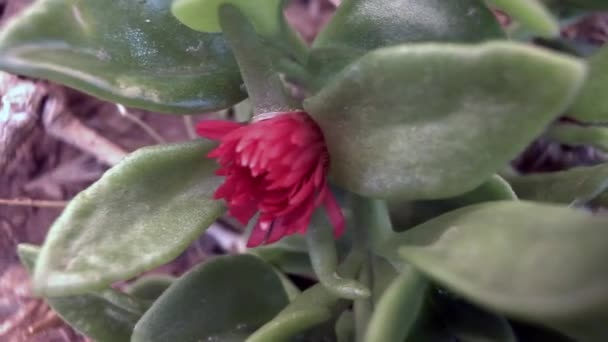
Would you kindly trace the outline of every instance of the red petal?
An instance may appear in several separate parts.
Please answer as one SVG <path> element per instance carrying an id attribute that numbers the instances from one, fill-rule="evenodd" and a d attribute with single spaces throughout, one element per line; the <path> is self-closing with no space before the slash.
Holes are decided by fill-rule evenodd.
<path id="1" fill-rule="evenodd" d="M 331 191 L 327 189 L 324 199 L 323 203 L 327 214 L 331 223 L 334 228 L 334 236 L 337 240 L 344 232 L 345 228 L 345 219 L 343 215 L 342 211 Z"/>
<path id="2" fill-rule="evenodd" d="M 227 134 L 245 125 L 231 121 L 221 120 L 207 120 L 201 122 L 197 124 L 196 129 L 197 134 L 202 137 L 213 140 L 220 140 Z"/>
<path id="3" fill-rule="evenodd" d="M 246 245 L 249 249 L 250 248 L 256 247 L 262 244 L 265 240 L 268 233 L 268 229 L 263 229 L 261 225 L 270 225 L 270 222 L 266 221 L 262 221 L 262 219 L 259 219 L 252 231 Z"/>

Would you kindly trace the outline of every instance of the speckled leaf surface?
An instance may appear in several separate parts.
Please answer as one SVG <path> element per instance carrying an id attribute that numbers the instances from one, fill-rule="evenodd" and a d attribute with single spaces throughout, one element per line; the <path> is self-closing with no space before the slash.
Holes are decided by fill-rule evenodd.
<path id="1" fill-rule="evenodd" d="M 196 267 L 180 278 L 163 293 L 137 324 L 131 342 L 169 342 L 178 341 L 182 342 L 211 341 L 244 341 L 251 332 L 272 318 L 290 302 L 279 278 L 271 266 L 254 256 L 247 255 L 217 257 Z"/>
<path id="2" fill-rule="evenodd" d="M 129 342 L 134 326 L 143 314 L 144 310 L 144 305 L 135 299 L 109 288 L 98 292 L 80 295 L 56 298 L 46 298 L 47 302 L 56 313 L 72 327 L 89 338 L 99 342 Z M 22 262 L 30 272 L 34 269 L 39 252 L 39 248 L 31 245 L 21 244 L 18 249 L 18 254 Z"/>
<path id="3" fill-rule="evenodd" d="M 399 252 L 405 260 L 449 290 L 475 303 L 516 318 L 548 326 L 580 341 L 605 341 L 608 337 L 608 329 L 604 323 L 608 310 L 608 275 L 605 264 L 608 253 L 608 216 L 598 215 L 565 207 L 521 201 L 489 203 L 471 206 L 451 212 L 419 226 L 401 235 Z"/>
<path id="4" fill-rule="evenodd" d="M 213 175 L 215 164 L 204 156 L 213 146 L 210 142 L 194 141 L 185 143 L 144 148 L 134 153 L 105 174 L 97 182 L 74 198 L 62 214 L 52 226 L 42 249 L 33 278 L 34 289 L 40 294 L 47 296 L 74 295 L 105 287 L 116 281 L 128 279 L 142 272 L 165 263 L 176 257 L 223 212 L 222 204 L 211 199 L 220 179 Z"/>
<path id="5" fill-rule="evenodd" d="M 344 0 L 329 23 L 314 41 L 309 64 L 320 79 L 326 79 L 349 63 L 367 52 L 377 48 L 407 43 L 422 42 L 477 42 L 505 37 L 494 15 L 478 0 Z"/>
<path id="6" fill-rule="evenodd" d="M 433 199 L 455 196 L 474 188 L 482 183 L 514 157 L 563 111 L 577 93 L 585 75 L 585 65 L 576 59 L 544 50 L 514 43 L 499 42 L 477 45 L 433 44 L 405 45 L 375 50 L 350 65 L 316 95 L 304 102 L 304 106 L 317 122 L 323 131 L 331 158 L 331 175 L 337 184 L 360 195 L 384 198 L 417 199 Z"/>
<path id="7" fill-rule="evenodd" d="M 243 99 L 246 94 L 240 90 L 241 81 L 238 67 L 226 42 L 220 34 L 207 34 L 196 32 L 182 24 L 170 13 L 171 0 L 145 0 L 141 1 L 113 0 L 39 0 L 4 29 L 0 35 L 0 68 L 9 72 L 52 80 L 86 92 L 98 97 L 129 106 L 171 113 L 192 113 L 225 108 Z"/>

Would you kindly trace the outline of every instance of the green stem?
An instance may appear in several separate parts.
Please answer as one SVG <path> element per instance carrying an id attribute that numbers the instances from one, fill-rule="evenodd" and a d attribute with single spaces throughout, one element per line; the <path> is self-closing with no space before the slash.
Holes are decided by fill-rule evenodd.
<path id="1" fill-rule="evenodd" d="M 315 219 L 308 229 L 306 236 L 310 255 L 311 264 L 320 282 L 331 292 L 337 296 L 348 299 L 358 299 L 370 297 L 370 290 L 359 282 L 353 279 L 343 278 L 337 273 L 338 263 L 338 258 L 335 244 L 332 229 L 327 223 L 325 217 L 317 212 L 315 215 Z"/>
<path id="2" fill-rule="evenodd" d="M 255 115 L 272 112 L 279 112 L 288 111 L 298 108 L 293 99 L 288 94 L 265 49 L 261 43 L 252 24 L 247 17 L 240 12 L 236 7 L 227 4 L 221 6 L 219 12 L 220 25 L 237 61 L 248 93 L 253 105 Z"/>

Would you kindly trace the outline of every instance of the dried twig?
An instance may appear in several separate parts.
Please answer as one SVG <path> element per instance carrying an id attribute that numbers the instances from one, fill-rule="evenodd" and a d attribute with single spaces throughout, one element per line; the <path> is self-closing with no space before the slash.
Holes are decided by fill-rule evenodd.
<path id="1" fill-rule="evenodd" d="M 153 128 L 145 122 L 138 117 L 130 113 L 124 106 L 120 104 L 116 104 L 119 113 L 124 117 L 132 122 L 143 130 L 152 138 L 158 143 L 161 144 L 166 143 L 166 140 Z"/>
<path id="2" fill-rule="evenodd" d="M 99 160 L 109 165 L 115 165 L 127 155 L 127 152 L 118 146 L 85 125 L 69 111 L 65 109 L 63 99 L 57 94 L 52 94 L 46 101 L 43 111 L 43 122 L 47 133 L 94 156 Z"/>
<path id="3" fill-rule="evenodd" d="M 36 200 L 27 198 L 18 198 L 14 199 L 0 199 L 0 205 L 15 206 L 21 206 L 43 208 L 63 208 L 68 205 L 69 201 L 40 200 Z"/>
<path id="4" fill-rule="evenodd" d="M 194 139 L 198 137 L 194 128 L 194 124 L 192 118 L 192 116 L 188 115 L 184 115 L 183 118 L 184 125 L 188 136 L 190 139 Z"/>

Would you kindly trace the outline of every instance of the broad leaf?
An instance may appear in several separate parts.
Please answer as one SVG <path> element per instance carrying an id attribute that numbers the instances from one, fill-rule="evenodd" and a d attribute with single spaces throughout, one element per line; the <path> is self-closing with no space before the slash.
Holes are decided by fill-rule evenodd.
<path id="1" fill-rule="evenodd" d="M 186 143 L 144 148 L 134 153 L 105 174 L 100 180 L 74 198 L 62 214 L 52 226 L 42 250 L 34 275 L 34 287 L 37 293 L 48 296 L 72 295 L 103 288 L 118 280 L 128 279 L 144 271 L 165 263 L 176 257 L 223 212 L 222 204 L 211 199 L 220 178 L 213 175 L 215 164 L 204 156 L 214 146 L 207 142 L 195 141 Z"/>
<path id="2" fill-rule="evenodd" d="M 477 45 L 458 45 L 436 44 L 405 45 L 375 50 L 348 67 L 316 95 L 305 102 L 304 107 L 315 119 L 323 131 L 332 160 L 331 173 L 335 182 L 350 191 L 367 196 L 397 199 L 433 199 L 455 196 L 475 188 L 504 166 L 538 135 L 563 111 L 577 92 L 585 74 L 585 65 L 574 58 L 519 44 L 502 42 Z"/>
<path id="3" fill-rule="evenodd" d="M 510 201 L 489 203 L 467 207 L 446 214 L 402 234 L 400 241 L 394 241 L 395 245 L 401 245 L 400 252 L 403 258 L 424 273 L 454 292 L 480 305 L 516 318 L 546 325 L 580 341 L 606 341 L 608 337 L 608 327 L 604 324 L 608 311 L 608 276 L 605 265 L 608 252 L 608 217 L 575 210 L 564 207 L 525 202 Z"/>
<path id="4" fill-rule="evenodd" d="M 314 41 L 309 68 L 314 70 L 321 83 L 355 59 L 370 51 L 381 47 L 416 42 L 475 42 L 503 38 L 504 34 L 492 13 L 479 0 L 343 0 L 330 22 Z"/>
<path id="5" fill-rule="evenodd" d="M 578 167 L 565 171 L 546 173 L 542 173 L 513 177 L 508 179 L 510 183 L 520 198 L 534 201 L 545 202 L 559 203 L 571 205 L 583 205 L 593 200 L 601 194 L 605 192 L 608 187 L 608 163 L 595 166 L 587 167 Z"/>
<path id="6" fill-rule="evenodd" d="M 246 96 L 240 89 L 241 82 L 238 68 L 229 48 L 221 35 L 197 33 L 182 24 L 170 14 L 171 0 L 137 1 L 63 0 L 39 0 L 3 30 L 0 36 L 0 68 L 9 72 L 47 79 L 70 86 L 107 100 L 130 106 L 171 113 L 191 113 L 226 108 L 242 99 Z"/>
<path id="7" fill-rule="evenodd" d="M 557 21 L 543 4 L 540 0 L 489 0 L 493 5 L 506 12 L 517 20 L 522 25 L 534 33 L 547 37 L 552 37 L 559 36 L 560 30 L 559 25 Z"/>
<path id="8" fill-rule="evenodd" d="M 423 308 L 429 288 L 429 283 L 422 275 L 415 270 L 409 268 L 396 278 L 386 290 L 377 304 L 365 336 L 365 341 L 369 342 L 382 341 L 402 341 L 409 335 Z"/>
<path id="9" fill-rule="evenodd" d="M 125 295 L 111 289 L 106 289 L 99 292 L 59 298 L 46 298 L 47 302 L 56 313 L 72 327 L 86 336 L 99 342 L 129 342 L 134 326 L 143 314 L 144 310 L 144 305 Z M 34 269 L 39 252 L 39 248 L 31 245 L 21 244 L 18 249 L 18 254 L 22 262 L 30 272 Z"/>
<path id="10" fill-rule="evenodd" d="M 178 341 L 182 342 L 195 341 L 242 341 L 254 330 L 272 318 L 289 302 L 280 280 L 275 273 L 272 267 L 256 257 L 249 255 L 219 257 L 206 262 L 195 268 L 179 279 L 167 290 L 159 298 L 136 325 L 131 341 L 135 342 Z"/>
<path id="11" fill-rule="evenodd" d="M 606 91 L 608 88 L 608 47 L 604 47 L 598 52 L 590 57 L 589 62 L 589 76 L 579 95 L 573 105 L 569 110 L 569 115 L 586 122 L 599 122 L 608 123 L 608 99 L 606 96 Z M 608 9 L 608 5 L 605 7 Z"/>

